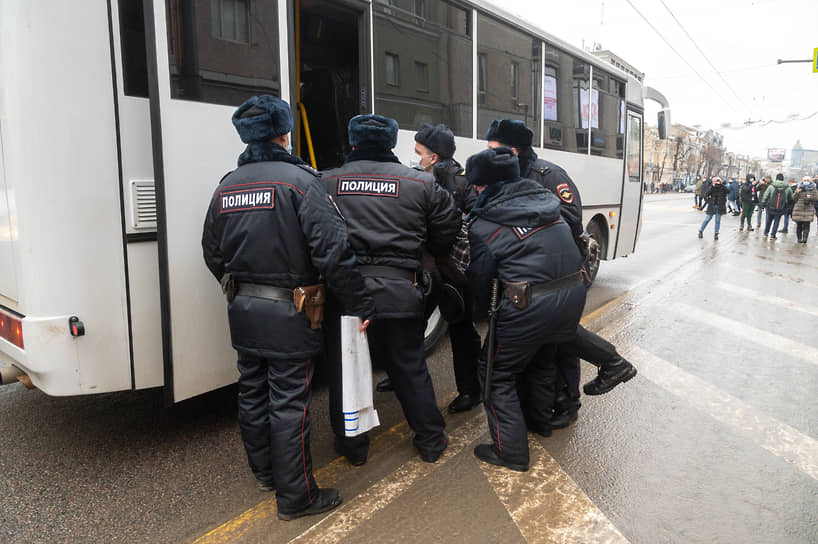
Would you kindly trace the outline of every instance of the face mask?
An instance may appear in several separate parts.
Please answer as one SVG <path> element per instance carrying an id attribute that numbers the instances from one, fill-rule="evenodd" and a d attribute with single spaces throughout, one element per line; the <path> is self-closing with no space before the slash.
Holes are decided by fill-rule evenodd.
<path id="1" fill-rule="evenodd" d="M 410 159 L 409 166 L 414 169 L 422 170 L 421 163 L 422 158 L 416 154 Z"/>
<path id="2" fill-rule="evenodd" d="M 288 144 L 286 148 L 287 153 L 292 154 L 293 148 L 292 149 L 292 144 L 288 142 Z"/>

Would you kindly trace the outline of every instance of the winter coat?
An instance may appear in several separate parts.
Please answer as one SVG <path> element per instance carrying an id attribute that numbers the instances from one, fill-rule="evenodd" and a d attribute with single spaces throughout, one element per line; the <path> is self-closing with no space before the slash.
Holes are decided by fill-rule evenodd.
<path id="1" fill-rule="evenodd" d="M 454 158 L 444 160 L 434 165 L 432 173 L 439 184 L 449 192 L 453 198 L 456 208 L 462 213 L 469 213 L 477 198 L 477 194 L 473 187 L 468 182 L 464 174 L 464 169 Z"/>
<path id="2" fill-rule="evenodd" d="M 749 204 L 753 203 L 754 193 L 754 187 L 752 183 L 748 181 L 744 181 L 746 182 L 742 182 L 740 189 L 740 199 L 743 204 Z"/>
<path id="3" fill-rule="evenodd" d="M 723 184 L 717 184 L 713 183 L 708 185 L 703 196 L 707 203 L 706 214 L 711 215 L 717 213 L 720 215 L 726 215 L 726 202 L 728 190 Z"/>
<path id="4" fill-rule="evenodd" d="M 560 216 L 560 199 L 529 179 L 506 182 L 482 207 L 473 209 L 470 219 L 469 237 L 471 248 L 471 262 L 466 275 L 479 307 L 487 307 L 491 279 L 497 277 L 502 283 L 527 281 L 534 285 L 541 284 L 570 275 L 580 270 L 582 258 L 575 244 L 569 227 Z M 498 344 L 519 343 L 563 342 L 573 339 L 585 302 L 586 287 L 579 282 L 562 289 L 534 298 L 526 309 L 519 310 L 505 296 L 500 305 L 498 323 L 496 331 Z"/>
<path id="5" fill-rule="evenodd" d="M 818 204 L 818 191 L 814 182 L 810 182 L 799 186 L 799 190 L 794 193 L 793 198 L 794 203 L 791 217 L 795 221 L 801 221 L 810 222 L 815 218 L 816 212 L 815 204 Z"/>
<path id="6" fill-rule="evenodd" d="M 732 201 L 737 200 L 739 196 L 739 186 L 737 182 L 731 181 L 726 185 L 728 190 L 728 199 Z"/>
<path id="7" fill-rule="evenodd" d="M 792 202 L 792 190 L 784 180 L 776 180 L 768 187 L 763 196 L 761 202 L 761 206 L 767 208 L 767 212 L 776 215 L 784 215 Z M 776 206 L 772 199 L 778 199 L 780 198 L 785 199 L 784 209 L 775 210 Z"/>
<path id="8" fill-rule="evenodd" d="M 699 195 L 701 195 L 704 181 L 703 179 L 697 179 L 695 185 L 694 194 Z"/>
<path id="9" fill-rule="evenodd" d="M 576 240 L 585 231 L 582 222 L 582 204 L 579 190 L 565 170 L 557 164 L 538 158 L 535 152 L 530 148 L 522 151 L 519 156 L 521 177 L 535 181 L 558 197 L 561 205 L 560 211 L 563 218 L 568 224 Z"/>
<path id="10" fill-rule="evenodd" d="M 461 227 L 462 219 L 449 192 L 438 184 L 431 174 L 402 165 L 392 153 L 368 152 L 358 150 L 352 153 L 342 167 L 326 171 L 322 177 L 327 189 L 346 221 L 350 242 L 360 264 L 390 267 L 413 273 L 420 270 L 422 253 L 424 249 L 434 256 L 447 255 Z M 424 316 L 423 296 L 419 287 L 414 281 L 365 273 L 367 289 L 374 296 L 379 318 L 415 318 Z"/>
<path id="11" fill-rule="evenodd" d="M 214 192 L 204 223 L 202 245 L 205 263 L 218 280 L 230 272 L 238 284 L 263 284 L 291 290 L 295 287 L 319 283 L 322 276 L 327 285 L 340 299 L 347 313 L 364 318 L 375 315 L 373 300 L 366 291 L 343 221 L 330 201 L 316 172 L 275 144 L 250 144 L 258 152 L 255 157 L 224 177 Z M 292 303 L 251 296 L 238 295 L 227 305 L 232 344 L 235 349 L 262 357 L 281 358 L 309 358 L 319 352 L 321 345 L 320 330 L 312 330 L 305 313 L 297 313 Z"/>

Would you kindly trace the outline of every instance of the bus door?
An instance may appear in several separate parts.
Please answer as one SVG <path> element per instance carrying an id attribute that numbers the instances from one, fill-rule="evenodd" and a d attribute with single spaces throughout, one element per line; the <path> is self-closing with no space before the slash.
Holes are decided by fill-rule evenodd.
<path id="1" fill-rule="evenodd" d="M 211 275 L 203 262 L 201 240 L 205 214 L 218 181 L 236 166 L 237 158 L 244 148 L 230 121 L 235 108 L 252 95 L 271 94 L 290 100 L 287 73 L 287 2 L 272 0 L 153 0 L 151 13 L 145 13 L 148 57 L 151 123 L 157 202 L 157 231 L 159 255 L 159 279 L 166 400 L 176 402 L 237 381 L 236 356 L 229 339 L 225 301 L 216 278 Z"/>
<path id="2" fill-rule="evenodd" d="M 327 0 L 295 0 L 296 19 L 294 24 L 296 59 L 292 66 L 292 78 L 295 83 L 295 102 L 298 106 L 298 123 L 297 152 L 305 161 L 322 170 L 340 166 L 349 152 L 347 126 L 352 116 L 370 112 L 369 67 L 369 4 L 356 0 L 349 1 Z"/>
<path id="3" fill-rule="evenodd" d="M 641 221 L 642 187 L 643 164 L 642 157 L 642 114 L 629 110 L 627 114 L 627 130 L 625 167 L 623 185 L 618 237 L 617 242 L 617 256 L 626 255 L 634 251 L 639 232 Z"/>

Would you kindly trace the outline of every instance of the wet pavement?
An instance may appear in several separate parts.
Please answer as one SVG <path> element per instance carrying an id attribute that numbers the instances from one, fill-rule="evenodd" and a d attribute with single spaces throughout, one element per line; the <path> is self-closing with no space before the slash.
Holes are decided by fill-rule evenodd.
<path id="1" fill-rule="evenodd" d="M 446 417 L 452 444 L 438 464 L 423 464 L 412 450 L 411 439 L 393 394 L 375 394 L 382 425 L 375 433 L 369 463 L 356 469 L 335 457 L 329 432 L 326 391 L 319 386 L 313 402 L 313 459 L 319 484 L 339 486 L 346 502 L 330 515 L 285 523 L 277 520 L 271 495 L 256 490 L 246 464 L 235 419 L 235 388 L 227 388 L 165 410 L 159 390 L 55 399 L 17 385 L 0 388 L 0 543 L 9 542 L 590 542 L 801 543 L 818 541 L 818 234 L 805 245 L 795 243 L 793 231 L 769 242 L 758 232 L 738 232 L 738 217 L 723 217 L 720 240 L 714 242 L 712 221 L 701 241 L 695 235 L 704 214 L 691 208 L 692 197 L 672 194 L 646 196 L 643 229 L 636 255 L 603 264 L 586 306 L 585 325 L 610 340 L 639 368 L 639 376 L 605 396 L 584 397 L 579 422 L 546 438 L 530 435 L 532 466 L 528 473 L 515 473 L 478 462 L 471 453 L 474 445 L 487 440 L 485 418 L 481 410 Z M 445 341 L 428 360 L 441 406 L 453 397 L 450 347 Z M 584 363 L 583 382 L 593 377 L 596 369 Z"/>

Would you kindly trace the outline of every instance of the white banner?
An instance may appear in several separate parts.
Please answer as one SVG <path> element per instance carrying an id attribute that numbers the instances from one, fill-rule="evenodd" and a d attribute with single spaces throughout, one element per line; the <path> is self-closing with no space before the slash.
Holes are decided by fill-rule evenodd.
<path id="1" fill-rule="evenodd" d="M 558 121 L 557 98 L 557 82 L 555 77 L 550 75 L 545 75 L 543 79 L 543 106 L 544 118 L 545 120 Z"/>

